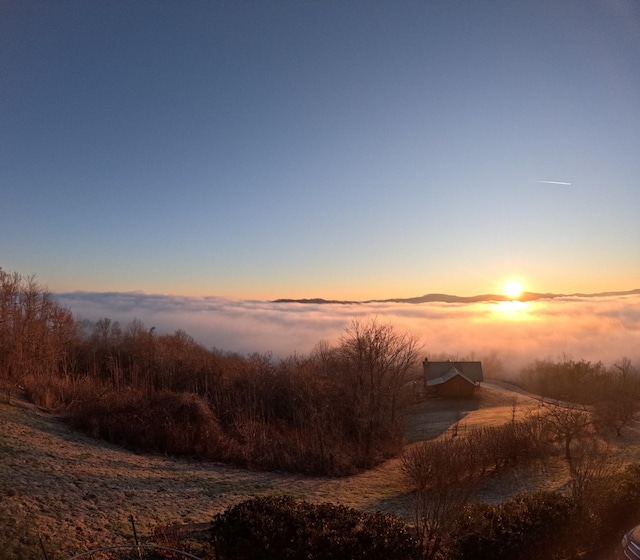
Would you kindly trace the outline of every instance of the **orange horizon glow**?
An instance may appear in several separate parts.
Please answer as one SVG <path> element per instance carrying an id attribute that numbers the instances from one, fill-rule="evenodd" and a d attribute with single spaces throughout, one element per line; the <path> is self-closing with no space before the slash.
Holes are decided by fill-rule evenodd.
<path id="1" fill-rule="evenodd" d="M 519 320 L 519 321 L 532 319 L 531 312 L 532 302 L 523 302 L 516 299 L 498 302 L 496 305 L 496 309 L 500 314 L 500 319 L 504 319 Z"/>
<path id="2" fill-rule="evenodd" d="M 515 280 L 511 280 L 506 283 L 503 288 L 503 293 L 505 295 L 515 301 L 523 292 L 523 288 L 521 282 Z"/>

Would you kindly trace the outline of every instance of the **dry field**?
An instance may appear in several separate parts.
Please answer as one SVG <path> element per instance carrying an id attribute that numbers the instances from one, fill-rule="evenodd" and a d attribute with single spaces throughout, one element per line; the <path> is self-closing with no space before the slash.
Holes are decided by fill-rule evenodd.
<path id="1" fill-rule="evenodd" d="M 401 472 L 399 459 L 391 460 L 371 471 L 347 478 L 316 478 L 279 473 L 254 472 L 215 464 L 172 459 L 162 456 L 139 455 L 71 431 L 59 420 L 19 398 L 10 403 L 0 402 L 0 554 L 3 559 L 43 558 L 39 542 L 40 537 L 51 559 L 61 560 L 91 548 L 133 542 L 129 517 L 133 515 L 139 535 L 149 537 L 157 528 L 169 525 L 207 522 L 231 505 L 255 496 L 282 493 L 315 502 L 333 502 L 365 510 L 392 513 L 411 521 L 412 507 L 411 495 Z M 457 420 L 459 432 L 479 425 L 499 425 L 536 407 L 538 402 L 530 396 L 515 392 L 507 386 L 486 383 L 478 400 L 460 401 L 431 400 L 417 404 L 407 423 L 407 439 L 411 444 L 445 434 Z M 568 480 L 562 461 L 525 468 L 513 468 L 488 479 L 477 497 L 483 501 L 500 501 L 520 492 L 542 489 L 563 490 Z M 625 460 L 640 461 L 640 425 L 627 427 L 617 444 Z"/>

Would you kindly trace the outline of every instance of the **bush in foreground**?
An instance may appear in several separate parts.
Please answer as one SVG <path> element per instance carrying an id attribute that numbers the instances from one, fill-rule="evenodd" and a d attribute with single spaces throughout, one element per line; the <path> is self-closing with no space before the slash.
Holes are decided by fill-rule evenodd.
<path id="1" fill-rule="evenodd" d="M 580 549 L 582 544 L 578 529 L 584 522 L 578 509 L 572 499 L 552 492 L 540 492 L 524 494 L 499 505 L 475 504 L 467 506 L 452 528 L 449 554 L 451 558 L 472 558 L 476 560 L 482 560 L 554 558 L 573 558 L 573 547 Z"/>
<path id="2" fill-rule="evenodd" d="M 616 541 L 624 532 L 640 522 L 640 463 L 634 463 L 628 465 L 615 475 L 594 480 L 586 487 L 585 500 L 590 511 L 595 518 L 598 532 L 597 538 L 601 541 L 614 538 Z"/>
<path id="3" fill-rule="evenodd" d="M 316 505 L 288 497 L 260 497 L 235 505 L 214 519 L 210 535 L 216 560 L 292 560 L 302 558 L 310 560 L 376 559 L 491 560 L 510 559 L 531 560 L 588 560 L 612 557 L 624 533 L 640 521 L 640 465 L 634 464 L 620 472 L 593 482 L 584 500 L 578 502 L 572 497 L 553 492 L 525 493 L 500 504 L 475 503 L 460 508 L 442 533 L 441 545 L 436 549 L 419 540 L 415 529 L 396 517 L 380 514 L 370 514 L 346 507 L 327 504 Z"/>
<path id="4" fill-rule="evenodd" d="M 409 527 L 401 520 L 390 515 L 364 513 L 347 507 L 327 504 L 316 505 L 286 497 L 262 497 L 243 502 L 216 516 L 211 530 L 219 560 L 296 560 L 302 558 L 309 560 L 338 560 L 347 559 L 386 560 L 390 558 L 413 559 L 423 558 L 422 549 Z"/>

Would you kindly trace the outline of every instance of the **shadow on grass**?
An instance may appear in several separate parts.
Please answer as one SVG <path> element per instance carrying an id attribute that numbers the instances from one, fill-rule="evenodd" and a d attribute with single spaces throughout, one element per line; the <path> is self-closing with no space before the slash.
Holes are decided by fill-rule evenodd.
<path id="1" fill-rule="evenodd" d="M 460 399 L 430 397 L 416 404 L 407 416 L 406 425 L 406 437 L 407 443 L 414 443 L 427 440 L 434 439 L 447 432 L 455 429 L 456 424 L 462 422 L 467 414 L 482 408 L 482 398 Z"/>

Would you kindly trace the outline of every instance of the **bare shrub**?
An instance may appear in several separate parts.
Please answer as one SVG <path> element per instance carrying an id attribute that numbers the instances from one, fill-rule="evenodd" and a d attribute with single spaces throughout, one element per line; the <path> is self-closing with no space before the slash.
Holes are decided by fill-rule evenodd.
<path id="1" fill-rule="evenodd" d="M 540 430 L 540 423 L 537 415 L 531 415 L 523 420 L 506 423 L 500 426 L 477 428 L 471 431 L 468 435 L 469 439 L 473 442 L 474 452 L 478 462 L 484 472 L 491 468 L 500 469 L 512 464 L 522 461 L 528 461 L 543 458 L 547 453 Z"/>
<path id="2" fill-rule="evenodd" d="M 548 450 L 549 434 L 548 424 L 543 413 L 541 413 L 539 409 L 528 413 L 524 421 L 520 422 L 519 427 L 526 434 L 525 436 L 530 443 L 533 450 L 534 454 L 541 457 L 545 456 Z"/>
<path id="3" fill-rule="evenodd" d="M 584 405 L 569 403 L 542 403 L 541 412 L 544 416 L 548 430 L 551 432 L 564 448 L 564 455 L 570 467 L 572 462 L 572 442 L 580 437 L 588 434 L 593 422 L 593 416 L 589 408 Z"/>
<path id="4" fill-rule="evenodd" d="M 82 377 L 76 378 L 69 376 L 44 377 L 33 375 L 28 375 L 23 379 L 25 394 L 31 402 L 44 409 L 62 413 L 70 407 L 77 405 L 83 402 L 94 402 L 111 389 L 99 380 L 89 377 Z"/>
<path id="5" fill-rule="evenodd" d="M 15 390 L 19 387 L 19 383 L 15 380 L 5 379 L 0 378 L 0 393 L 4 395 L 6 400 L 7 405 L 11 403 L 12 396 Z"/>
<path id="6" fill-rule="evenodd" d="M 403 456 L 402 469 L 415 488 L 414 510 L 416 531 L 428 551 L 428 557 L 433 557 L 439 550 L 444 529 L 453 518 L 456 511 L 468 502 L 480 479 L 482 470 L 475 452 L 476 448 L 469 437 L 458 437 L 453 439 L 445 440 L 429 441 L 411 448 Z"/>
<path id="7" fill-rule="evenodd" d="M 196 395 L 185 393 L 174 393 L 166 391 L 151 394 L 138 390 L 119 392 L 112 390 L 95 399 L 83 399 L 72 404 L 67 410 L 69 422 L 76 428 L 96 437 L 119 444 L 137 451 L 151 450 L 176 455 L 185 455 L 224 460 L 234 459 L 237 452 L 235 447 L 222 432 L 215 417 L 204 400 Z"/>
<path id="8" fill-rule="evenodd" d="M 631 394 L 621 394 L 617 398 L 613 398 L 597 403 L 594 408 L 594 420 L 597 426 L 600 430 L 611 429 L 615 430 L 617 436 L 621 436 L 622 429 L 640 417 L 640 405 L 635 395 Z"/>
<path id="9" fill-rule="evenodd" d="M 574 442 L 571 457 L 570 467 L 572 496 L 577 503 L 582 503 L 589 485 L 600 479 L 608 478 L 620 470 L 620 463 L 615 458 L 608 444 L 594 434 Z"/>

